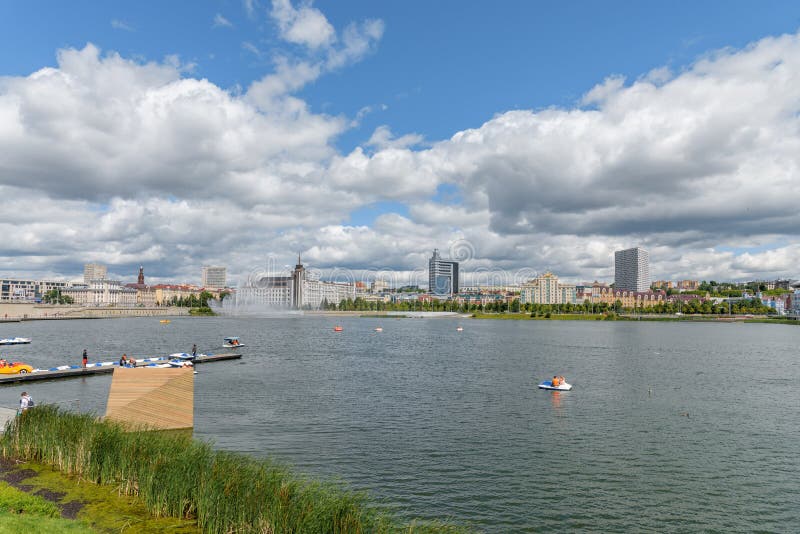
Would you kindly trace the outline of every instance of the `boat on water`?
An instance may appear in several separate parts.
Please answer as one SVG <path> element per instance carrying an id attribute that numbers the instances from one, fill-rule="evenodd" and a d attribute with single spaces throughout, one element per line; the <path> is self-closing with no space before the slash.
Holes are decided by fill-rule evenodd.
<path id="1" fill-rule="evenodd" d="M 164 324 L 170 324 L 171 321 L 168 319 L 163 319 L 159 321 L 161 322 L 159 323 Z"/>
<path id="2" fill-rule="evenodd" d="M 169 355 L 170 360 L 190 361 L 194 359 L 198 356 L 204 356 L 204 354 L 193 355 L 189 353 L 173 353 Z"/>
<path id="3" fill-rule="evenodd" d="M 224 337 L 223 348 L 237 348 L 245 346 L 243 343 L 241 343 L 238 337 Z"/>
<path id="4" fill-rule="evenodd" d="M 558 386 L 553 386 L 552 380 L 548 380 L 541 383 L 537 386 L 541 389 L 556 391 L 569 391 L 574 387 L 570 384 L 565 382 L 560 383 Z"/>
<path id="5" fill-rule="evenodd" d="M 463 331 L 463 327 L 459 326 L 458 326 L 456 330 L 458 331 L 456 332 L 461 332 Z"/>
<path id="6" fill-rule="evenodd" d="M 168 361 L 168 366 L 175 368 L 186 368 L 193 367 L 193 363 L 191 361 L 183 359 L 172 359 Z"/>
<path id="7" fill-rule="evenodd" d="M 383 328 L 381 327 L 377 327 L 373 330 L 376 332 L 382 332 L 383 330 Z"/>
<path id="8" fill-rule="evenodd" d="M 10 338 L 0 339 L 0 345 L 7 345 L 26 344 L 30 344 L 32 340 L 31 338 L 13 337 L 15 338 Z"/>
<path id="9" fill-rule="evenodd" d="M 343 327 L 339 326 L 335 326 L 333 330 L 335 331 L 333 332 L 341 332 L 343 331 Z"/>

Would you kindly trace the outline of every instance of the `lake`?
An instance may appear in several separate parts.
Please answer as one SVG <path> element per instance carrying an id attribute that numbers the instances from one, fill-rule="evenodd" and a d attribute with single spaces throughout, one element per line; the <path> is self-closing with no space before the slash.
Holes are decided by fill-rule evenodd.
<path id="1" fill-rule="evenodd" d="M 2 356 L 39 366 L 80 363 L 81 350 L 88 349 L 91 361 L 118 360 L 123 351 L 138 358 L 187 351 L 196 343 L 201 352 L 222 352 L 222 337 L 237 334 L 247 346 L 242 360 L 201 365 L 195 378 L 195 436 L 224 449 L 272 456 L 316 477 L 341 479 L 354 488 L 367 490 L 378 503 L 403 517 L 441 518 L 489 532 L 577 529 L 600 531 L 800 531 L 800 328 L 781 324 L 524 321 L 294 317 L 260 318 L 176 318 L 164 326 L 155 318 L 0 323 L 0 337 L 32 337 L 32 345 L 1 348 Z M 23 388 L 37 400 L 103 414 L 111 377 L 92 377 L 0 387 L 0 405 L 14 407 Z M 575 386 L 572 392 L 553 393 L 535 387 L 558 373 Z"/>

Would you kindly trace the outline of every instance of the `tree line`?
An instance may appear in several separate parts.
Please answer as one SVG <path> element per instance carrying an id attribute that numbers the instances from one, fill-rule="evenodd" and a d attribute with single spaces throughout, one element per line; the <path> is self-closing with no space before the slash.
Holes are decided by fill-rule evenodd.
<path id="1" fill-rule="evenodd" d="M 614 304 L 604 303 L 592 303 L 588 300 L 581 304 L 577 303 L 551 304 L 521 303 L 517 298 L 509 303 L 505 299 L 484 304 L 476 303 L 460 303 L 450 300 L 412 301 L 395 302 L 369 301 L 361 297 L 343 300 L 338 303 L 323 301 L 320 309 L 334 311 L 432 311 L 436 312 L 447 311 L 463 313 L 528 313 L 539 316 L 549 313 L 606 313 L 610 312 L 623 313 L 673 314 L 677 313 L 690 314 L 752 314 L 757 315 L 774 314 L 775 310 L 765 305 L 758 299 L 747 299 L 729 303 L 715 303 L 693 299 L 687 302 L 662 302 L 649 306 L 632 308 L 623 306 L 621 301 L 617 300 Z"/>

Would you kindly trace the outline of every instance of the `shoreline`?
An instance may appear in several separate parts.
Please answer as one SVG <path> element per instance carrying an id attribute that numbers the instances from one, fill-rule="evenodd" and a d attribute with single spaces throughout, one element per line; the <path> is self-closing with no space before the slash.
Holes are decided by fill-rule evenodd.
<path id="1" fill-rule="evenodd" d="M 102 319 L 109 318 L 142 317 L 177 317 L 190 316 L 192 308 L 171 306 L 167 307 L 96 307 L 92 306 L 60 305 L 25 303 L 0 303 L 0 322 L 6 323 L 40 320 Z"/>

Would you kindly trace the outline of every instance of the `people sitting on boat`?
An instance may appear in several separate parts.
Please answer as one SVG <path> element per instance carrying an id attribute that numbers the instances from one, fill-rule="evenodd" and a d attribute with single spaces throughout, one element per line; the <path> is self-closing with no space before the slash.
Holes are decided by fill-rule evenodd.
<path id="1" fill-rule="evenodd" d="M 236 339 L 235 339 L 231 341 L 231 344 L 235 346 L 239 345 L 239 341 Z"/>
<path id="2" fill-rule="evenodd" d="M 136 361 L 134 357 L 130 357 L 128 360 L 128 362 L 130 366 L 135 368 L 136 366 Z"/>
<path id="3" fill-rule="evenodd" d="M 0 358 L 0 367 L 6 367 L 8 364 L 7 360 L 3 359 L 5 358 Z"/>
<path id="4" fill-rule="evenodd" d="M 120 357 L 119 366 L 121 367 L 125 367 L 127 364 L 127 358 L 126 354 L 123 354 L 121 358 Z"/>
<path id="5" fill-rule="evenodd" d="M 554 376 L 552 380 L 552 387 L 558 387 L 560 384 L 560 380 L 558 376 Z"/>

